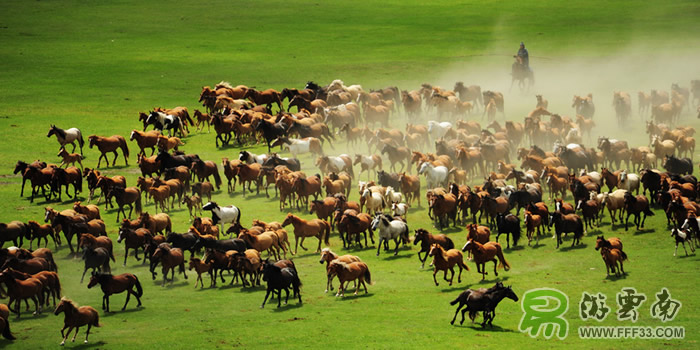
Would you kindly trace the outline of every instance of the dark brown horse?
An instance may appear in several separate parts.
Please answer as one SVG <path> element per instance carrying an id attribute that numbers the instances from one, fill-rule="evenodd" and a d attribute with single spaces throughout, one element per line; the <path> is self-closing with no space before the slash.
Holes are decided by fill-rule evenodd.
<path id="1" fill-rule="evenodd" d="M 10 308 L 10 310 L 16 313 L 18 320 L 20 317 L 20 304 L 22 300 L 29 299 L 34 301 L 36 310 L 34 314 L 39 314 L 41 310 L 40 306 L 44 304 L 43 293 L 43 285 L 40 280 L 33 278 L 29 278 L 25 280 L 15 278 L 9 271 L 5 270 L 0 275 L 0 283 L 4 283 L 7 288 L 7 294 L 9 297 L 8 305 L 12 305 L 13 301 L 15 304 L 15 309 Z"/>
<path id="2" fill-rule="evenodd" d="M 426 261 L 432 245 L 434 244 L 438 244 L 446 250 L 454 249 L 454 244 L 450 238 L 443 234 L 434 235 L 424 229 L 420 228 L 415 230 L 414 241 L 414 245 L 417 245 L 420 241 L 421 245 L 421 250 L 417 253 L 418 257 L 421 262 L 421 268 L 423 268 Z M 421 253 L 424 253 L 423 257 L 421 257 Z"/>
<path id="3" fill-rule="evenodd" d="M 92 275 L 87 287 L 92 288 L 99 283 L 104 294 L 102 304 L 102 308 L 105 312 L 109 312 L 109 297 L 113 294 L 118 294 L 127 291 L 127 296 L 126 301 L 122 309 L 124 311 L 132 294 L 137 298 L 138 303 L 137 308 L 142 305 L 140 298 L 143 294 L 143 290 L 137 276 L 129 273 L 126 273 L 114 276 L 107 273 L 98 273 Z M 136 291 L 133 290 L 135 286 Z"/>
<path id="4" fill-rule="evenodd" d="M 185 279 L 187 279 L 184 264 L 184 256 L 182 250 L 178 248 L 173 248 L 168 244 L 163 243 L 158 246 L 151 257 L 151 261 L 158 261 L 162 264 L 163 282 L 162 286 L 164 287 L 167 280 L 167 275 L 172 269 L 172 273 L 170 281 L 172 285 L 174 281 L 175 268 L 178 267 L 183 274 Z M 151 264 L 151 272 L 153 276 L 154 280 L 157 274 L 154 272 L 156 264 Z"/>

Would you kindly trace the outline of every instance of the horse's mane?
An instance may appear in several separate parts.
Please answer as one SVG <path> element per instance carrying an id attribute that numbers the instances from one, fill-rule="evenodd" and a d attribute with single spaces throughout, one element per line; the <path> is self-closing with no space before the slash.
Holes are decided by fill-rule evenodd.
<path id="1" fill-rule="evenodd" d="M 59 136 L 62 138 L 65 138 L 66 136 L 66 131 L 54 125 L 53 128 L 54 132 Z"/>
<path id="2" fill-rule="evenodd" d="M 234 87 L 227 81 L 223 81 L 222 79 L 222 81 L 215 85 L 215 89 L 222 88 L 222 87 L 225 88 L 233 89 Z"/>
<path id="3" fill-rule="evenodd" d="M 60 301 L 68 304 L 73 308 L 77 310 L 79 307 L 75 302 L 71 300 L 64 296 L 65 297 L 62 297 Z"/>

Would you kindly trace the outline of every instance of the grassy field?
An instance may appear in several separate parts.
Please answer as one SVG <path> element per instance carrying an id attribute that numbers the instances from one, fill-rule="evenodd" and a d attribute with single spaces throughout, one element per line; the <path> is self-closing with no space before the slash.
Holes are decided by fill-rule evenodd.
<path id="1" fill-rule="evenodd" d="M 695 1 L 651 2 L 498 2 L 396 1 L 349 3 L 264 1 L 249 3 L 215 1 L 206 3 L 141 1 L 99 2 L 66 1 L 6 2 L 0 5 L 0 131 L 0 222 L 39 220 L 46 206 L 62 209 L 72 205 L 72 201 L 57 203 L 18 197 L 21 178 L 11 174 L 16 160 L 59 162 L 57 141 L 45 137 L 50 124 L 82 128 L 84 135 L 124 135 L 141 127 L 136 115 L 156 106 L 199 108 L 197 100 L 201 87 L 224 80 L 261 88 L 302 87 L 309 79 L 324 84 L 340 77 L 348 84 L 361 83 L 365 89 L 396 85 L 405 90 L 417 89 L 422 81 L 440 84 L 449 89 L 458 80 L 507 93 L 511 58 L 519 41 L 527 42 L 538 79 L 537 92 L 550 99 L 550 110 L 571 115 L 570 96 L 594 91 L 598 109 L 596 134 L 629 140 L 630 146 L 646 145 L 647 139 L 638 115 L 625 129 L 616 129 L 610 99 L 613 90 L 668 89 L 673 81 L 685 86 L 700 75 L 693 62 L 700 39 L 689 34 L 698 33 L 700 8 Z M 526 240 L 505 253 L 513 269 L 481 282 L 472 263 L 461 284 L 433 286 L 431 268 L 420 269 L 415 246 L 402 248 L 397 258 L 386 252 L 375 258 L 374 249 L 344 251 L 336 233 L 331 240 L 332 250 L 358 255 L 369 265 L 374 283 L 367 294 L 341 299 L 324 293 L 325 272 L 312 248 L 293 257 L 303 283 L 303 303 L 276 308 L 273 302 L 260 311 L 265 286 L 246 290 L 239 285 L 194 290 L 194 273 L 176 277 L 174 285 L 162 288 L 132 256 L 122 268 L 123 246 L 115 243 L 114 273 L 134 272 L 144 285 L 143 309 L 137 310 L 133 300 L 126 312 L 100 313 L 103 327 L 95 330 L 86 348 L 127 349 L 144 347 L 291 348 L 418 348 L 436 346 L 623 348 L 698 347 L 698 334 L 689 331 L 698 323 L 697 255 L 672 258 L 673 244 L 659 209 L 648 221 L 646 230 L 638 232 L 611 226 L 607 213 L 599 230 L 589 231 L 582 245 L 569 249 L 570 239 L 557 251 L 553 240 L 546 239 L 536 248 L 525 246 Z M 519 296 L 531 288 L 557 288 L 569 295 L 569 336 L 564 340 L 533 339 L 518 331 L 521 304 L 506 300 L 500 306 L 493 330 L 469 325 L 449 326 L 454 310 L 449 304 L 463 289 L 491 286 L 497 279 L 512 286 Z M 577 305 L 583 291 L 604 293 L 613 312 L 618 309 L 613 296 L 624 287 L 634 287 L 647 296 L 636 325 L 657 326 L 663 324 L 648 315 L 655 294 L 665 287 L 684 305 L 671 325 L 687 327 L 685 340 L 580 340 L 575 329 L 595 322 L 579 320 Z M 18 341 L 0 343 L 0 347 L 47 348 L 58 345 L 62 319 L 47 312 L 35 317 L 28 313 L 10 323 Z M 65 245 L 56 252 L 64 295 L 83 305 L 100 306 L 102 293 L 79 283 L 83 262 L 70 255 Z M 254 219 L 282 221 L 286 212 L 279 212 L 277 199 L 260 195 L 243 198 L 240 189 L 235 193 L 216 192 L 215 201 L 242 207 L 244 226 Z M 596 234 L 621 237 L 629 257 L 624 278 L 605 278 L 604 265 L 594 247 Z M 186 137 L 184 150 L 220 164 L 221 157 L 235 158 L 241 147 L 214 148 L 214 134 L 200 133 Z M 506 118 L 520 121 L 535 104 L 533 93 L 514 92 L 506 94 Z M 130 186 L 139 174 L 135 164 L 136 144 L 129 142 L 132 154 L 127 168 L 120 159 L 104 173 L 125 175 Z M 423 227 L 437 233 L 428 219 L 425 206 L 411 209 L 408 219 L 411 230 Z M 176 233 L 186 231 L 189 223 L 187 209 L 170 211 Z M 116 211 L 103 212 L 110 237 L 116 241 Z M 444 230 L 458 246 L 464 245 L 465 231 L 462 227 Z M 330 154 L 361 152 L 338 140 Z M 85 148 L 86 166 L 95 167 L 98 151 Z M 698 128 L 697 119 L 686 111 L 681 122 Z M 612 312 L 601 325 L 633 325 L 616 320 Z M 301 158 L 305 172 L 316 172 L 309 156 Z M 112 310 L 119 310 L 125 295 L 111 297 Z M 391 125 L 402 130 L 405 122 L 396 116 Z M 259 154 L 264 147 L 245 147 Z"/>

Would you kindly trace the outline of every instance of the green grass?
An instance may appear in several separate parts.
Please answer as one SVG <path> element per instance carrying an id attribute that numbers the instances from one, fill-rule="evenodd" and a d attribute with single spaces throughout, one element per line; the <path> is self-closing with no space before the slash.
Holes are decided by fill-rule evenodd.
<path id="1" fill-rule="evenodd" d="M 479 76 L 473 83 L 490 86 L 501 76 L 483 78 L 475 73 L 481 66 L 507 68 L 520 40 L 527 42 L 535 64 L 583 59 L 603 61 L 641 43 L 652 55 L 665 52 L 692 55 L 697 44 L 699 6 L 695 1 L 653 2 L 503 2 L 445 1 L 299 2 L 263 1 L 247 3 L 216 1 L 204 3 L 139 1 L 99 2 L 6 2 L 0 5 L 0 128 L 5 134 L 0 139 L 0 222 L 39 220 L 46 205 L 66 209 L 72 202 L 46 203 L 40 198 L 33 204 L 18 196 L 20 179 L 10 173 L 17 159 L 57 162 L 57 141 L 45 137 L 50 122 L 65 127 L 79 126 L 85 135 L 126 135 L 139 125 L 136 114 L 156 106 L 200 108 L 196 101 L 201 87 L 223 80 L 265 88 L 301 87 L 308 79 L 324 84 L 338 78 L 370 88 L 392 85 L 414 90 L 423 81 L 453 81 Z M 325 272 L 312 248 L 293 258 L 302 278 L 304 304 L 299 308 L 295 302 L 278 310 L 273 302 L 260 311 L 264 288 L 244 289 L 239 286 L 193 290 L 193 272 L 185 282 L 179 275 L 172 287 L 163 288 L 130 256 L 126 269 L 121 266 L 124 246 L 116 244 L 114 273 L 134 272 L 144 285 L 143 309 L 136 311 L 132 300 L 127 311 L 101 315 L 102 327 L 93 332 L 89 348 L 195 347 L 296 348 L 344 347 L 385 348 L 466 345 L 473 347 L 528 347 L 626 348 L 697 347 L 698 336 L 690 330 L 698 321 L 697 256 L 673 258 L 671 241 L 660 210 L 643 233 L 625 232 L 618 226 L 611 229 L 607 213 L 600 230 L 589 231 L 581 246 L 568 250 L 569 239 L 559 251 L 549 238 L 538 248 L 520 246 L 505 253 L 513 269 L 498 276 L 520 295 L 531 288 L 552 287 L 568 293 L 570 332 L 566 341 L 533 339 L 517 331 L 521 305 L 507 300 L 499 307 L 494 330 L 448 325 L 454 310 L 448 303 L 463 289 L 493 285 L 494 275 L 481 283 L 472 263 L 461 284 L 434 286 L 429 268 L 420 270 L 415 247 L 403 248 L 396 259 L 384 252 L 376 259 L 373 249 L 344 251 L 335 233 L 330 243 L 335 252 L 356 254 L 369 264 L 374 282 L 368 295 L 340 299 L 324 293 Z M 629 285 L 651 298 L 642 306 L 639 326 L 662 325 L 647 312 L 655 294 L 665 287 L 684 305 L 672 325 L 686 326 L 686 340 L 658 341 L 629 340 L 609 342 L 578 339 L 576 327 L 592 323 L 578 320 L 576 305 L 583 291 L 606 293 L 611 309 L 615 310 L 614 294 Z M 17 348 L 48 348 L 58 344 L 61 319 L 47 312 L 36 318 L 25 312 L 20 321 L 11 320 Z M 101 292 L 79 284 L 82 262 L 69 255 L 65 245 L 56 252 L 65 295 L 84 305 L 100 306 Z M 215 194 L 216 202 L 241 206 L 246 226 L 254 219 L 281 221 L 286 212 L 277 211 L 278 200 L 260 195 L 243 198 L 240 190 L 229 196 L 224 190 Z M 596 234 L 621 237 L 630 258 L 624 279 L 605 278 L 602 259 L 593 249 Z M 608 128 L 612 111 L 606 98 L 620 81 L 605 82 L 608 89 L 596 90 L 598 134 L 627 139 L 632 147 L 647 143 L 641 124 L 616 132 Z M 200 133 L 186 138 L 184 150 L 214 161 L 238 155 L 239 147 L 214 149 L 212 134 Z M 587 92 L 588 86 L 571 81 L 545 90 L 555 111 L 570 114 L 569 96 Z M 508 119 L 520 120 L 534 104 L 534 98 L 506 93 Z M 138 173 L 133 155 L 126 169 L 121 158 L 106 174 L 123 174 L 132 186 Z M 411 209 L 409 228 L 433 228 L 423 207 Z M 186 208 L 170 212 L 176 232 L 184 232 L 189 224 Z M 104 213 L 110 236 L 116 241 L 115 210 Z M 460 247 L 465 240 L 463 228 L 444 230 Z M 85 149 L 87 167 L 96 166 L 97 150 Z M 555 80 L 555 74 L 541 69 L 537 81 Z M 451 73 L 452 68 L 470 65 L 472 75 Z M 111 309 L 119 311 L 124 295 L 112 296 Z M 610 315 L 602 325 L 631 325 Z M 307 173 L 316 172 L 309 157 L 301 158 Z M 334 152 L 357 152 L 339 141 Z M 653 82 L 667 89 L 675 75 Z M 685 115 L 683 122 L 698 127 L 696 119 Z M 682 75 L 682 85 L 695 76 Z M 397 119 L 394 126 L 402 130 L 404 124 Z M 264 147 L 249 148 L 259 154 Z M 313 239 L 305 246 L 315 248 Z"/>

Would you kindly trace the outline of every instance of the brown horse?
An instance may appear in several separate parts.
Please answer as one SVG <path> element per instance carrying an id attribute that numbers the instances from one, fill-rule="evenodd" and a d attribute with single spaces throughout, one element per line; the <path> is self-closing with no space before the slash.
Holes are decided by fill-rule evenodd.
<path id="1" fill-rule="evenodd" d="M 503 255 L 501 245 L 496 242 L 489 242 L 483 245 L 475 240 L 469 240 L 462 249 L 462 251 L 470 250 L 474 256 L 474 260 L 477 265 L 477 271 L 482 274 L 482 280 L 484 280 L 486 274 L 485 267 L 485 263 L 492 260 L 494 264 L 494 274 L 498 277 L 496 257 L 498 257 L 499 262 L 498 267 L 503 267 L 507 272 L 510 268 L 510 266 Z"/>
<path id="2" fill-rule="evenodd" d="M 618 276 L 620 271 L 621 271 L 623 275 L 625 274 L 623 266 L 623 262 L 626 258 L 626 255 L 619 250 L 615 248 L 602 247 L 600 250 L 602 258 L 606 265 L 606 272 L 609 277 L 611 269 L 616 276 Z M 618 262 L 619 264 L 619 269 L 618 266 Z"/>
<path id="3" fill-rule="evenodd" d="M 246 230 L 239 234 L 238 238 L 242 239 L 249 245 L 260 252 L 266 251 L 267 250 L 269 254 L 273 255 L 275 259 L 279 259 L 279 252 L 282 248 L 286 259 L 286 250 L 284 246 L 280 247 L 280 243 L 279 236 L 273 231 L 268 231 L 264 232 L 259 235 L 252 234 Z"/>
<path id="4" fill-rule="evenodd" d="M 273 89 L 269 89 L 262 91 L 258 91 L 250 87 L 244 94 L 243 99 L 249 99 L 257 105 L 266 105 L 270 106 L 274 103 L 276 103 L 281 111 L 282 109 L 282 103 L 279 92 Z"/>
<path id="5" fill-rule="evenodd" d="M 175 267 L 179 267 L 180 272 L 182 272 L 186 280 L 187 277 L 184 265 L 184 256 L 182 250 L 179 248 L 172 248 L 168 243 L 161 243 L 156 249 L 151 257 L 151 261 L 158 261 L 162 264 L 163 282 L 162 286 L 165 286 L 168 272 L 172 271 L 171 280 L 170 278 L 171 286 L 174 281 Z M 152 264 L 150 269 L 154 280 L 156 276 L 155 269 L 156 265 Z"/>
<path id="6" fill-rule="evenodd" d="M 123 265 L 126 266 L 126 262 L 128 255 L 128 250 L 133 249 L 136 260 L 140 260 L 138 256 L 138 249 L 143 248 L 147 240 L 146 240 L 148 236 L 152 236 L 151 232 L 147 229 L 143 228 L 134 229 L 128 228 L 120 228 L 117 243 L 121 243 L 122 240 L 125 240 L 125 244 L 124 261 Z"/>
<path id="7" fill-rule="evenodd" d="M 162 213 L 151 215 L 147 212 L 141 214 L 140 218 L 141 222 L 141 227 L 147 228 L 154 236 L 157 233 L 163 234 L 171 232 L 172 226 L 172 222 L 168 214 Z"/>
<path id="8" fill-rule="evenodd" d="M 79 248 L 87 247 L 85 248 L 93 249 L 97 247 L 101 247 L 107 250 L 112 261 L 116 261 L 113 254 L 113 244 L 111 239 L 106 236 L 102 236 L 96 237 L 91 234 L 87 233 L 80 236 L 79 244 Z"/>
<path id="9" fill-rule="evenodd" d="M 474 240 L 482 244 L 487 244 L 490 240 L 490 235 L 491 233 L 489 227 L 473 223 L 468 225 L 467 226 L 467 238 L 466 236 L 467 241 Z M 468 251 L 468 259 L 471 260 L 471 251 Z"/>
<path id="10" fill-rule="evenodd" d="M 336 261 L 344 262 L 345 263 L 360 262 L 361 260 L 359 257 L 351 255 L 345 255 L 339 256 L 333 252 L 328 248 L 324 248 L 321 252 L 321 257 L 319 261 L 322 265 L 326 261 L 327 281 L 325 293 L 327 293 L 329 289 L 333 290 L 332 284 L 332 280 L 336 275 L 336 273 L 330 270 L 330 266 L 331 262 Z"/>
<path id="11" fill-rule="evenodd" d="M 203 288 L 203 281 L 201 277 L 202 273 L 206 272 L 210 274 L 210 278 L 212 278 L 212 263 L 205 263 L 198 258 L 192 256 L 189 261 L 189 270 L 195 270 L 197 274 L 197 279 L 195 285 L 195 289 L 199 283 L 201 288 Z"/>
<path id="12" fill-rule="evenodd" d="M 65 148 L 61 148 L 57 156 L 62 157 L 62 161 L 60 165 L 59 164 L 59 168 L 63 166 L 64 165 L 74 165 L 76 161 L 80 166 L 81 170 L 83 168 L 82 161 L 85 157 L 80 154 L 76 153 L 68 153 Z"/>
<path id="13" fill-rule="evenodd" d="M 127 296 L 126 301 L 122 309 L 124 311 L 132 294 L 137 298 L 138 303 L 137 308 L 139 308 L 142 304 L 140 298 L 143 294 L 143 290 L 137 276 L 130 273 L 126 273 L 114 276 L 110 274 L 97 273 L 92 275 L 87 287 L 92 288 L 99 283 L 104 294 L 102 304 L 102 308 L 105 312 L 109 312 L 109 297 L 113 294 L 118 294 L 127 291 Z M 136 291 L 133 290 L 135 286 Z"/>
<path id="14" fill-rule="evenodd" d="M 154 131 L 143 132 L 133 129 L 130 135 L 130 140 L 132 141 L 136 140 L 137 144 L 140 149 L 139 156 L 142 155 L 145 157 L 145 149 L 150 148 L 152 152 L 151 155 L 152 157 L 159 140 L 160 132 L 153 130 Z"/>
<path id="15" fill-rule="evenodd" d="M 53 314 L 58 315 L 62 312 L 64 312 L 64 325 L 61 330 L 61 334 L 63 338 L 61 345 L 65 345 L 64 344 L 74 327 L 76 331 L 71 341 L 74 342 L 77 336 L 79 328 L 84 325 L 88 326 L 84 343 L 88 342 L 89 333 L 92 326 L 99 327 L 99 315 L 96 309 L 89 306 L 83 306 L 78 308 L 71 300 L 64 297 L 56 308 Z M 64 334 L 65 328 L 68 328 L 68 332 Z"/>
<path id="16" fill-rule="evenodd" d="M 454 244 L 450 238 L 443 234 L 434 235 L 424 229 L 420 228 L 415 231 L 414 240 L 414 245 L 417 245 L 420 241 L 421 245 L 421 250 L 417 253 L 418 257 L 421 262 L 421 268 L 423 268 L 426 261 L 432 245 L 437 244 L 448 250 L 454 248 Z M 425 253 L 423 257 L 421 259 L 421 253 Z"/>
<path id="17" fill-rule="evenodd" d="M 155 187 L 155 186 L 148 189 L 148 194 L 153 198 L 155 205 L 156 212 L 159 205 L 162 212 L 169 210 L 168 199 L 170 196 L 170 187 L 166 185 L 163 185 Z"/>
<path id="18" fill-rule="evenodd" d="M 109 198 L 114 197 L 117 203 L 118 207 L 117 223 L 119 223 L 119 219 L 120 213 L 125 218 L 131 218 L 132 211 L 136 208 L 136 214 L 140 215 L 142 211 L 141 196 L 141 190 L 136 187 L 130 187 L 124 188 L 115 186 L 111 188 L 111 189 L 107 196 Z M 128 217 L 126 214 L 123 207 L 127 205 L 131 208 Z"/>
<path id="19" fill-rule="evenodd" d="M 89 204 L 87 205 L 81 205 L 80 201 L 74 202 L 73 208 L 77 213 L 82 214 L 88 217 L 88 220 L 97 219 L 101 219 L 99 207 L 96 205 Z"/>
<path id="20" fill-rule="evenodd" d="M 39 247 L 42 237 L 45 241 L 45 248 L 48 244 L 48 237 L 51 237 L 54 241 L 57 250 L 58 248 L 57 241 L 54 229 L 50 224 L 40 224 L 33 220 L 29 220 L 27 224 L 27 229 L 25 237 L 29 240 L 30 244 L 30 249 L 32 249 L 32 242 L 34 239 L 38 239 L 38 245 Z"/>
<path id="21" fill-rule="evenodd" d="M 410 205 L 416 200 L 418 201 L 418 205 L 420 208 L 420 177 L 413 175 L 409 175 L 404 172 L 399 174 L 400 192 L 403 193 L 406 198 L 406 202 Z"/>
<path id="22" fill-rule="evenodd" d="M 305 220 L 295 215 L 288 213 L 282 225 L 286 226 L 290 224 L 294 225 L 295 245 L 295 250 L 294 254 L 297 254 L 299 244 L 304 250 L 308 250 L 303 245 L 304 239 L 308 237 L 315 237 L 319 239 L 319 243 L 316 252 L 320 251 L 322 240 L 326 245 L 330 245 L 329 238 L 331 230 L 331 226 L 328 222 L 319 219 Z M 299 238 L 301 238 L 301 244 L 299 242 Z"/>
<path id="23" fill-rule="evenodd" d="M 294 179 L 293 186 L 296 195 L 296 205 L 298 210 L 300 207 L 300 203 L 304 204 L 305 207 L 308 207 L 308 199 L 310 195 L 313 195 L 315 200 L 317 200 L 318 196 L 322 194 L 321 189 L 321 179 L 315 175 L 304 178 L 299 176 Z"/>
<path id="24" fill-rule="evenodd" d="M 462 252 L 456 249 L 450 249 L 446 251 L 440 244 L 433 244 L 428 255 L 434 257 L 433 264 L 434 268 L 433 277 L 437 287 L 439 284 L 436 279 L 436 275 L 439 270 L 444 270 L 444 280 L 448 281 L 446 277 L 448 268 L 451 272 L 450 286 L 452 285 L 454 274 L 454 265 L 459 266 L 458 283 L 461 283 L 461 274 L 463 269 L 469 270 L 468 266 L 464 264 L 463 259 Z"/>
<path id="25" fill-rule="evenodd" d="M 354 295 L 357 295 L 361 284 L 365 288 L 365 293 L 369 293 L 366 287 L 365 281 L 371 285 L 371 275 L 367 265 L 363 262 L 355 262 L 347 263 L 337 260 L 333 260 L 328 266 L 329 275 L 334 274 L 338 276 L 340 283 L 336 296 L 344 297 L 344 292 L 345 290 L 344 283 L 355 280 L 359 280 L 359 283 L 356 283 L 356 289 Z"/>
<path id="26" fill-rule="evenodd" d="M 9 310 L 8 306 L 4 304 L 0 304 L 0 331 L 3 337 L 9 340 L 15 340 L 16 338 L 11 332 L 9 322 Z"/>
<path id="27" fill-rule="evenodd" d="M 49 298 L 52 296 L 54 308 L 56 305 L 56 299 L 61 297 L 61 287 L 60 280 L 57 273 L 53 271 L 42 271 L 34 274 L 30 274 L 9 268 L 4 271 L 9 274 L 14 278 L 20 280 L 25 280 L 31 278 L 35 278 L 42 282 L 45 305 L 49 306 Z M 24 303 L 27 303 L 26 298 Z M 28 309 L 28 303 L 27 305 L 27 311 Z"/>
<path id="28" fill-rule="evenodd" d="M 126 165 L 128 166 L 128 159 L 129 153 L 128 146 L 124 137 L 118 135 L 114 135 L 110 137 L 105 137 L 94 135 L 88 136 L 89 142 L 89 148 L 92 149 L 95 144 L 101 153 L 101 155 L 98 159 L 98 163 L 97 167 L 98 169 L 101 163 L 103 156 L 109 166 L 108 161 L 106 153 L 110 152 L 114 153 L 114 158 L 112 166 L 115 166 L 116 160 L 118 156 L 117 149 L 121 148 L 123 153 Z"/>
<path id="29" fill-rule="evenodd" d="M 606 168 L 602 168 L 601 173 L 602 176 L 609 190 L 608 193 L 611 193 L 613 189 L 614 188 L 618 186 L 619 178 L 619 176 L 621 172 L 620 170 L 612 172 L 611 172 Z"/>
<path id="30" fill-rule="evenodd" d="M 9 298 L 8 305 L 12 305 L 15 301 L 15 309 L 10 308 L 10 310 L 17 314 L 17 319 L 20 319 L 21 300 L 30 299 L 35 302 L 35 310 L 34 315 L 41 313 L 41 307 L 44 303 L 43 294 L 43 290 L 44 286 L 40 280 L 35 278 L 29 278 L 25 280 L 16 279 L 7 269 L 0 274 L 0 283 L 4 283 L 7 288 L 7 294 Z"/>
<path id="31" fill-rule="evenodd" d="M 536 245 L 540 244 L 539 243 L 539 237 L 541 233 L 541 228 L 543 221 L 541 215 L 535 214 L 527 210 L 524 213 L 524 220 L 527 231 L 528 245 L 529 246 L 531 242 L 532 238 L 535 233 L 535 230 L 537 230 L 536 237 Z"/>

